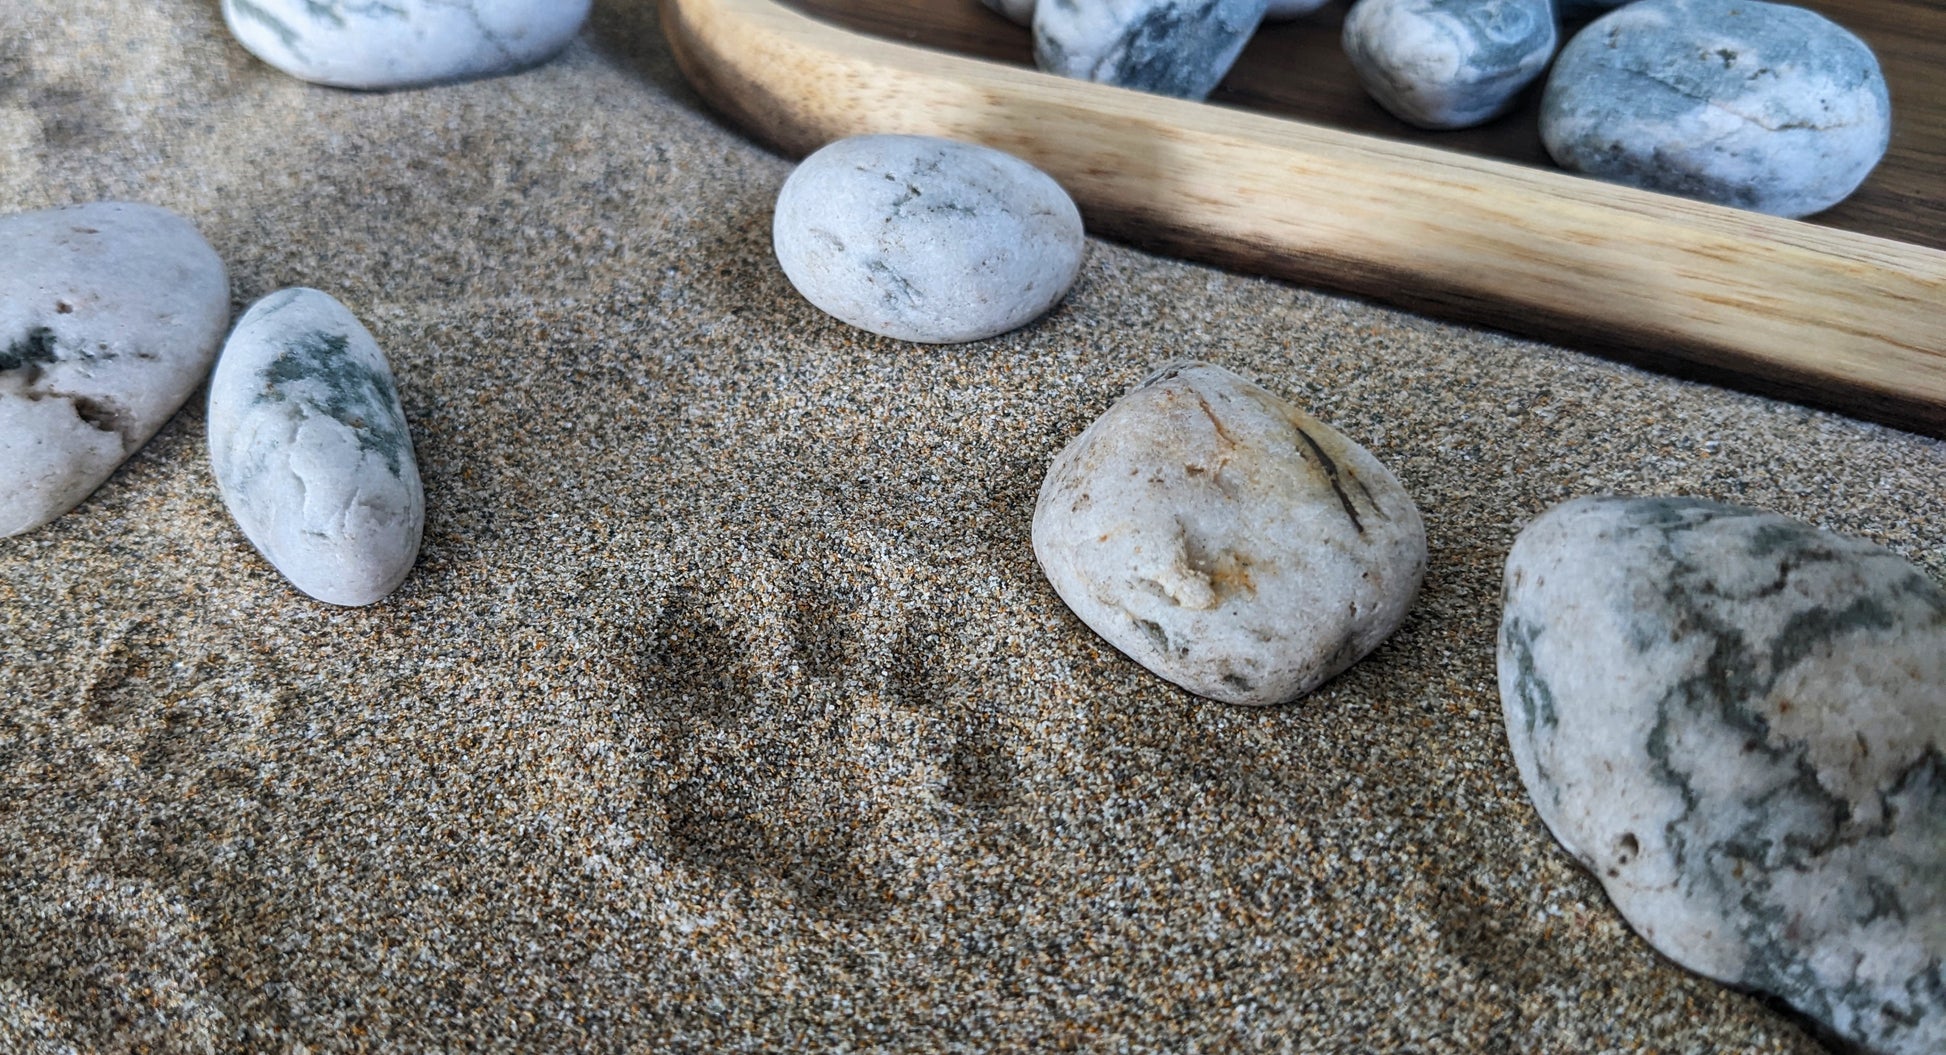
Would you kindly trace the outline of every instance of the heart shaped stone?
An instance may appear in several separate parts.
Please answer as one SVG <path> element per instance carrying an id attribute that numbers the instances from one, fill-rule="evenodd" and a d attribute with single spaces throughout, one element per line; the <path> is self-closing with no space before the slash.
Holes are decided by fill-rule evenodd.
<path id="1" fill-rule="evenodd" d="M 1900 1055 L 1946 1052 L 1946 594 L 1919 569 L 1883 548 L 1771 514 L 1689 498 L 1601 498 L 1571 501 L 1544 514 L 1521 533 L 1507 562 L 1498 672 L 1513 757 L 1539 814 L 1560 842 L 1596 875 L 1628 922 L 1665 955 L 1700 974 L 1776 996 L 1866 1051 Z"/>
<path id="2" fill-rule="evenodd" d="M 224 264 L 190 222 L 166 210 L 145 204 L 103 202 L 0 217 L 0 536 L 16 535 L 40 527 L 78 505 L 169 419 L 207 375 L 229 319 L 229 286 Z"/>

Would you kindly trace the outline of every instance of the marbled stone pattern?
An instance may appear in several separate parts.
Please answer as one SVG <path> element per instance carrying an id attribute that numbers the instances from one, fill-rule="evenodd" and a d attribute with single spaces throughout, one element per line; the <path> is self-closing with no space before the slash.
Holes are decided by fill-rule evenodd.
<path id="1" fill-rule="evenodd" d="M 1789 217 L 1811 214 L 1832 206 L 1855 190 L 1885 153 L 1890 137 L 1890 103 L 1883 75 L 1869 47 L 1841 26 L 1802 8 L 1751 0 L 1642 0 L 1610 12 L 1585 27 L 1563 49 L 1548 79 L 1542 102 L 1541 134 L 1548 153 L 1563 167 L 1614 182 Z"/>
<path id="2" fill-rule="evenodd" d="M 1504 113 L 1546 67 L 1558 42 L 1551 0 L 1360 0 L 1350 10 L 1343 27 L 1343 47 L 1365 90 L 1389 112 L 1414 125 L 1437 130 L 1471 127 Z"/>
<path id="3" fill-rule="evenodd" d="M 1888 1055 L 1936 1055 L 1946 1047 L 1946 692 L 1946 592 L 1916 567 L 1881 547 L 1778 516 L 1692 498 L 1601 498 L 1573 500 L 1544 514 L 1521 533 L 1507 562 L 1499 661 L 1504 714 L 1515 762 L 1543 820 L 1563 845 L 1598 876 L 1620 913 L 1658 950 L 1699 973 L 1780 998 L 1865 1050 Z"/>
<path id="4" fill-rule="evenodd" d="M 794 287 L 814 306 L 852 325 L 901 340 L 941 344 L 978 340 L 1013 330 L 1044 314 L 1064 296 L 1077 277 L 1086 250 L 1081 214 L 1053 178 L 1018 158 L 980 145 L 930 137 L 874 135 L 833 142 L 803 160 L 778 194 L 772 227 L 774 254 Z"/>
<path id="5" fill-rule="evenodd" d="M 371 334 L 346 307 L 325 293 L 302 288 L 281 290 L 262 299 L 243 316 L 226 345 L 211 383 L 208 426 L 211 463 L 224 500 L 244 533 L 268 561 L 306 594 L 335 605 L 362 606 L 383 599 L 403 581 L 417 557 L 424 523 L 424 498 L 412 441 L 390 368 Z"/>
<path id="6" fill-rule="evenodd" d="M 1036 0 L 981 0 L 986 7 L 1023 26 L 1031 26 Z"/>
<path id="7" fill-rule="evenodd" d="M 1053 460 L 1040 490 L 1033 521 L 1033 548 L 1052 586 L 1083 622 L 1141 665 L 1196 694 L 1238 704 L 1271 705 L 1298 699 L 1367 654 L 1400 625 L 1423 578 L 1427 554 L 1422 518 L 1397 479 L 1364 449 L 1275 395 L 1221 367 L 1186 360 L 1165 366 L 1108 410 Z"/>
<path id="8" fill-rule="evenodd" d="M 233 35 L 248 50 L 279 70 L 307 81 L 346 88 L 385 89 L 437 83 L 513 71 L 545 61 L 566 46 L 587 19 L 592 0 L 222 0 L 223 16 Z"/>
<path id="9" fill-rule="evenodd" d="M 1035 61 L 1040 69 L 1060 75 L 1190 99 L 1203 99 L 1222 81 L 1264 16 L 1266 0 L 1040 0 L 1034 13 Z"/>
<path id="10" fill-rule="evenodd" d="M 229 319 L 229 284 L 223 262 L 189 220 L 156 206 L 122 202 L 100 202 L 0 217 L 0 538 L 38 528 L 78 505 L 172 416 L 207 374 Z"/>

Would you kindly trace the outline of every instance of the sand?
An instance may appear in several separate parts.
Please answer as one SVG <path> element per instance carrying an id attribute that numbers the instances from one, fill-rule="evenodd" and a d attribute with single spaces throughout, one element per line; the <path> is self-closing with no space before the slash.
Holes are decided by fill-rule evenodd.
<path id="1" fill-rule="evenodd" d="M 331 291 L 363 316 L 394 364 L 425 477 L 429 527 L 419 568 L 386 604 L 352 611 L 307 601 L 253 552 L 223 508 L 207 465 L 203 409 L 193 403 L 79 509 L 34 534 L 0 542 L 0 1051 L 973 1051 L 1820 1052 L 1786 1016 L 1659 959 L 1543 829 L 1525 799 L 1503 737 L 1492 662 L 1502 561 L 1517 528 L 1551 503 L 1592 492 L 1683 493 L 1757 505 L 1884 543 L 1946 579 L 1946 444 L 1785 404 L 1664 378 L 1576 353 L 1094 242 L 1076 291 L 1039 325 L 985 343 L 936 349 L 871 337 L 822 316 L 792 293 L 768 251 L 769 207 L 790 165 L 717 121 L 678 78 L 647 3 L 609 2 L 560 61 L 515 77 L 376 96 L 309 87 L 256 62 L 227 38 L 212 0 L 79 0 L 0 11 L 0 210 L 118 197 L 164 204 L 194 219 L 231 266 L 236 304 L 300 283 Z M 1385 459 L 1427 514 L 1432 567 L 1420 602 L 1396 638 L 1305 702 L 1256 712 L 1190 698 L 1112 651 L 1066 611 L 1037 571 L 1027 540 L 1033 500 L 1048 459 L 1152 365 L 1182 354 L 1219 362 L 1297 401 Z"/>

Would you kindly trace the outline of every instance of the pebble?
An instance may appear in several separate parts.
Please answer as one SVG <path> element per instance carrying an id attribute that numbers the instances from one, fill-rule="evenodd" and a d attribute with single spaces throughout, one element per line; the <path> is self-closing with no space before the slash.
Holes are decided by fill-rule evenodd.
<path id="1" fill-rule="evenodd" d="M 1558 44 L 1552 0 L 1360 0 L 1350 10 L 1343 27 L 1343 47 L 1365 90 L 1388 111 L 1408 123 L 1431 129 L 1454 129 L 1475 126 L 1509 110 L 1521 92 L 1544 71 Z"/>
<path id="2" fill-rule="evenodd" d="M 225 265 L 191 223 L 170 211 L 146 204 L 103 202 L 0 217 L 0 537 L 37 529 L 81 503 L 170 418 L 207 375 L 229 319 L 229 286 Z"/>
<path id="3" fill-rule="evenodd" d="M 565 48 L 589 16 L 589 0 L 223 0 L 222 11 L 230 31 L 247 50 L 277 69 L 305 81 L 353 89 L 390 89 L 466 79 L 513 71 L 543 62 Z"/>
<path id="4" fill-rule="evenodd" d="M 1036 6 L 1033 24 L 1036 63 L 1042 70 L 1060 75 L 1189 99 L 1204 99 L 1227 73 L 1264 16 L 1267 0 L 1049 0 Z"/>
<path id="5" fill-rule="evenodd" d="M 1018 328 L 1050 310 L 1075 282 L 1086 250 L 1082 221 L 1075 204 L 1052 178 L 1022 160 L 984 146 L 924 136 L 872 135 L 836 141 L 806 158 L 784 183 L 772 223 L 775 253 L 792 285 L 814 306 L 849 324 L 895 339 L 928 343 L 976 341 Z"/>
<path id="6" fill-rule="evenodd" d="M 982 0 L 985 6 L 1014 22 L 1024 26 L 1031 26 L 1036 0 Z"/>
<path id="7" fill-rule="evenodd" d="M 1946 1052 L 1946 663 L 1946 593 L 1919 569 L 1883 548 L 1779 516 L 1696 499 L 1603 497 L 1576 500 L 1550 510 L 1519 534 L 1507 564 L 1499 654 L 1500 688 L 1512 754 L 1539 814 L 1561 843 L 1598 877 L 1618 910 L 1657 950 L 1702 975 L 1779 998 L 1865 1050 L 1890 1055 Z"/>
<path id="8" fill-rule="evenodd" d="M 320 601 L 349 606 L 372 604 L 390 594 L 410 572 L 419 551 L 424 518 L 423 492 L 408 428 L 387 361 L 370 333 L 346 307 L 324 292 L 299 288 L 278 291 L 262 299 L 243 316 L 223 350 L 210 386 L 208 429 L 212 467 L 225 502 L 249 541 L 297 588 Z"/>
<path id="9" fill-rule="evenodd" d="M 1818 212 L 1840 201 L 1856 189 L 1887 150 L 1891 114 L 1886 85 L 1871 49 L 1845 29 L 1806 9 L 1752 0 L 1642 0 L 1611 12 L 1589 24 L 1562 50 L 1542 96 L 1541 131 L 1546 148 L 1558 165 L 1606 180 L 1792 218 Z"/>
<path id="10" fill-rule="evenodd" d="M 1368 653 L 1400 625 L 1423 579 L 1428 550 L 1419 511 L 1396 479 L 1366 450 L 1275 395 L 1222 367 L 1182 360 L 1160 369 L 1093 423 L 1053 461 L 1041 488 L 1032 526 L 1033 549 L 1056 592 L 1085 624 L 1147 669 L 1196 694 L 1235 704 L 1272 705 L 1300 698 Z"/>

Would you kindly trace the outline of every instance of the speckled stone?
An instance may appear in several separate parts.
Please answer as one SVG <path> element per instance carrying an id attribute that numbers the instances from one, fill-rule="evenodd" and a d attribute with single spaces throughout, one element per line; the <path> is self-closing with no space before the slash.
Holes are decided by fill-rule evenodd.
<path id="1" fill-rule="evenodd" d="M 333 604 L 359 607 L 385 598 L 404 580 L 417 557 L 424 523 L 424 499 L 412 441 L 388 363 L 370 333 L 346 307 L 326 293 L 302 288 L 279 291 L 258 302 L 242 318 L 225 346 L 211 382 L 208 425 L 211 463 L 226 505 L 254 546 L 303 593 Z"/>
<path id="2" fill-rule="evenodd" d="M 101 202 L 0 217 L 0 537 L 32 531 L 80 504 L 169 419 L 206 376 L 229 318 L 229 286 L 224 264 L 192 224 L 172 212 L 143 203 Z"/>
<path id="3" fill-rule="evenodd" d="M 1498 664 L 1506 724 L 1518 769 L 1546 825 L 1598 878 L 1629 923 L 1668 957 L 1709 977 L 1778 996 L 1868 1051 L 1890 1055 L 1936 1055 L 1946 1044 L 1946 594 L 1924 572 L 1883 548 L 1771 514 L 1691 498 L 1578 499 L 1552 509 L 1520 533 L 1508 561 Z"/>
<path id="4" fill-rule="evenodd" d="M 981 0 L 985 6 L 1014 22 L 1024 26 L 1031 26 L 1036 0 Z"/>
<path id="5" fill-rule="evenodd" d="M 1220 83 L 1263 18 L 1266 0 L 1044 0 L 1036 6 L 1033 23 L 1036 64 L 1043 70 L 1065 76 L 1191 99 L 1203 99 Z"/>
<path id="6" fill-rule="evenodd" d="M 854 326 L 897 339 L 929 343 L 953 343 L 983 339 L 1018 328 L 1050 310 L 1075 282 L 1086 249 L 1080 213 L 1054 179 L 1020 159 L 980 145 L 922 136 L 873 135 L 839 140 L 808 156 L 789 177 L 778 196 L 772 226 L 774 253 L 793 286 L 813 305 Z"/>
<path id="7" fill-rule="evenodd" d="M 1143 666 L 1194 693 L 1235 704 L 1270 705 L 1298 699 L 1367 654 L 1399 626 L 1423 578 L 1427 555 L 1424 529 L 1416 507 L 1395 478 L 1367 451 L 1263 388 L 1215 365 L 1184 361 L 1162 368 L 1096 420 L 1053 461 L 1042 485 L 1033 518 L 1033 548 L 1051 584 L 1082 621 Z"/>
<path id="8" fill-rule="evenodd" d="M 1366 91 L 1388 111 L 1409 123 L 1434 130 L 1471 127 L 1504 113 L 1546 67 L 1556 48 L 1555 16 L 1549 0 L 1360 0 L 1347 15 L 1342 34 L 1345 52 Z"/>
<path id="9" fill-rule="evenodd" d="M 1563 49 L 1548 79 L 1542 102 L 1541 132 L 1546 148 L 1558 165 L 1606 180 L 1792 218 L 1817 212 L 1841 201 L 1859 186 L 1886 151 L 1890 134 L 1890 105 L 1885 82 L 1871 50 L 1854 35 L 1810 10 L 1755 0 L 1642 0 L 1610 12 L 1587 26 Z"/>
<path id="10" fill-rule="evenodd" d="M 306 81 L 347 88 L 382 89 L 415 86 L 503 73 L 542 63 L 565 47 L 587 19 L 592 0 L 222 0 L 223 16 L 233 35 L 248 50 L 277 69 Z"/>

